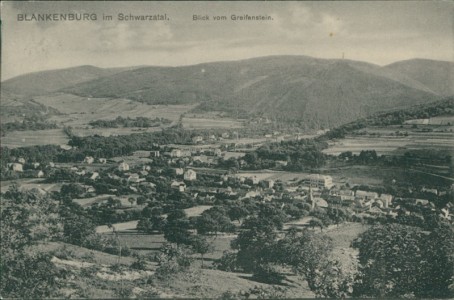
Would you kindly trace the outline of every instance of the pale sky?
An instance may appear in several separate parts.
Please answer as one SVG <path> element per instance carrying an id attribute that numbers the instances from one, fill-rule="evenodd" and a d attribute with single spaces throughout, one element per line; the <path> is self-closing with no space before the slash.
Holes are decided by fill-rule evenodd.
<path id="1" fill-rule="evenodd" d="M 450 1 L 350 2 L 346 1 L 326 2 L 110 2 L 106 1 L 92 2 L 63 2 L 1 2 L 2 34 L 2 80 L 30 72 L 84 65 L 92 65 L 100 67 L 112 67 L 142 65 L 161 65 L 172 66 L 193 64 L 212 61 L 231 60 L 270 55 L 305 55 L 322 58 L 341 58 L 343 53 L 348 59 L 365 61 L 381 65 L 412 58 L 423 58 L 454 61 L 454 2 Z M 18 21 L 18 14 L 47 13 L 75 13 L 97 13 L 98 21 Z M 118 13 L 141 15 L 167 14 L 169 21 L 117 21 Z M 230 21 L 231 14 L 267 15 L 273 18 L 269 21 Z M 193 14 L 214 16 L 227 15 L 228 21 L 193 21 Z M 101 21 L 103 14 L 113 15 L 114 21 Z"/>

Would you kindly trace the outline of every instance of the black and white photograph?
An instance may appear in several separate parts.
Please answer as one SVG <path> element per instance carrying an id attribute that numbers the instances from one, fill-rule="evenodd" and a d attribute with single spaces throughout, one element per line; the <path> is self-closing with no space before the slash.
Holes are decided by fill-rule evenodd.
<path id="1" fill-rule="evenodd" d="M 317 298 L 340 299 L 454 299 L 454 1 L 0 1 L 1 36 L 0 163 L 0 299 L 312 299 Z"/>

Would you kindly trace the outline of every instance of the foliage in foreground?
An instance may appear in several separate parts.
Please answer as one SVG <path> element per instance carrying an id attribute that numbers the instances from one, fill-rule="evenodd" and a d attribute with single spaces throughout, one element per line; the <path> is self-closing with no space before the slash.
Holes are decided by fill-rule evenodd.
<path id="1" fill-rule="evenodd" d="M 438 298 L 453 297 L 454 293 L 450 287 L 453 283 L 454 275 L 454 231 L 452 227 L 446 226 L 435 229 L 430 233 L 414 227 L 393 224 L 382 226 L 376 226 L 363 233 L 352 243 L 359 251 L 359 261 L 361 266 L 358 283 L 355 287 L 355 296 L 383 297 L 434 297 Z"/>
<path id="2" fill-rule="evenodd" d="M 59 269 L 50 261 L 51 257 L 45 254 L 32 252 L 30 247 L 40 242 L 52 239 L 61 236 L 62 227 L 59 221 L 57 210 L 55 203 L 47 197 L 31 191 L 25 192 L 19 191 L 18 186 L 14 186 L 3 195 L 0 216 L 1 224 L 0 228 L 1 236 L 0 290 L 3 297 L 12 298 L 40 298 L 54 295 L 60 279 L 64 277 L 64 271 Z"/>

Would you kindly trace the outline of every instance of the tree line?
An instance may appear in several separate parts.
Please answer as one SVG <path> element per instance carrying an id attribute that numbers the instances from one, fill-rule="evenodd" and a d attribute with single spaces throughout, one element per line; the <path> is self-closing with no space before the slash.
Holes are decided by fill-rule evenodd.
<path id="1" fill-rule="evenodd" d="M 158 127 L 163 124 L 170 124 L 172 120 L 157 117 L 153 119 L 152 118 L 144 117 L 130 118 L 128 117 L 124 118 L 120 116 L 112 120 L 93 120 L 88 123 L 95 128 L 107 128 L 130 127 L 136 127 L 145 128 L 154 127 Z"/>

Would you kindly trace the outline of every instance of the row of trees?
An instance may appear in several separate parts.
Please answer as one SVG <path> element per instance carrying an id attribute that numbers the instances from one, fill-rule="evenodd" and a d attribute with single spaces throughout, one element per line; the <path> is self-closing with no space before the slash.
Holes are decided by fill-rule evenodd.
<path id="1" fill-rule="evenodd" d="M 22 121 L 17 121 L 5 123 L 1 124 L 1 136 L 5 136 L 7 132 L 15 131 L 36 130 L 37 130 L 55 129 L 59 127 L 54 123 L 51 123 L 43 120 L 32 118 L 34 119 L 27 118 Z"/>
<path id="2" fill-rule="evenodd" d="M 116 119 L 110 120 L 98 120 L 90 121 L 88 124 L 96 128 L 106 128 L 129 127 L 138 127 L 142 128 L 157 127 L 163 124 L 170 124 L 171 122 L 170 120 L 163 118 L 156 117 L 155 119 L 144 117 L 130 118 L 128 117 L 124 118 L 119 115 Z"/>

